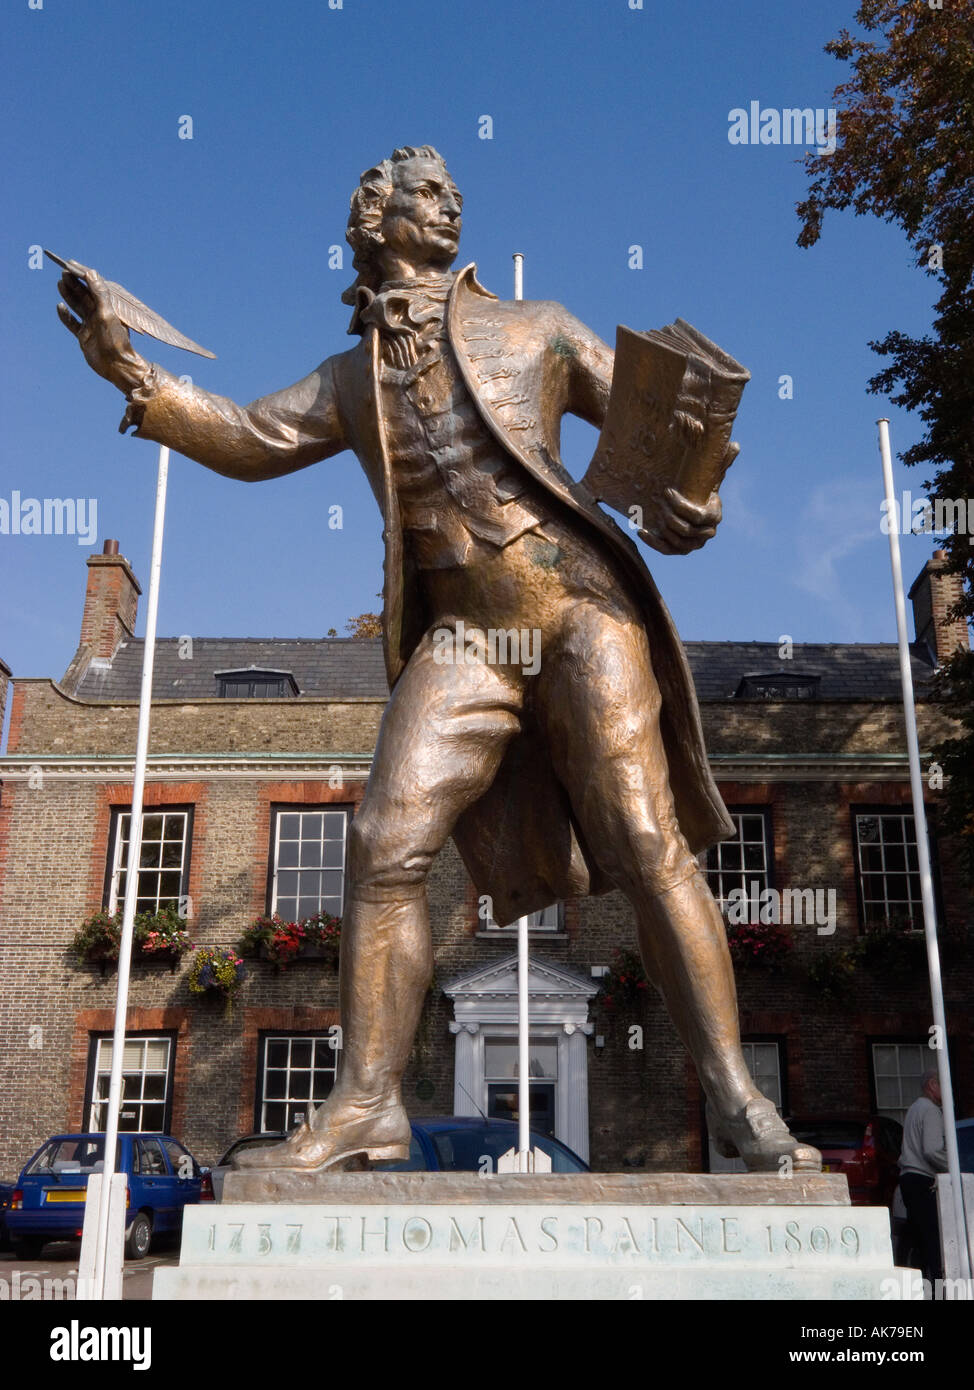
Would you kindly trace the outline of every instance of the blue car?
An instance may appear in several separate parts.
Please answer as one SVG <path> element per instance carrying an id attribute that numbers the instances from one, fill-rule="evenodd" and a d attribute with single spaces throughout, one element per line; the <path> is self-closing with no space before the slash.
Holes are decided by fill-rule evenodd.
<path id="1" fill-rule="evenodd" d="M 47 1241 L 81 1238 L 88 1176 L 103 1169 L 105 1135 L 96 1133 L 56 1135 L 47 1141 L 32 1157 L 18 1179 L 5 1220 L 15 1251 L 25 1258 L 36 1258 Z M 169 1134 L 119 1133 L 118 1171 L 127 1174 L 126 1254 L 131 1258 L 144 1258 L 157 1235 L 180 1233 L 184 1206 L 214 1199 L 210 1179 L 183 1145 Z"/>
<path id="2" fill-rule="evenodd" d="M 496 1172 L 497 1158 L 518 1144 L 518 1124 L 508 1120 L 461 1116 L 437 1116 L 411 1120 L 410 1158 L 400 1161 L 386 1161 L 373 1164 L 373 1169 L 385 1172 L 414 1171 L 443 1171 Z M 216 1199 L 222 1200 L 224 1178 L 232 1168 L 235 1155 L 245 1149 L 278 1144 L 288 1136 L 280 1132 L 256 1132 L 236 1139 L 212 1171 Z M 531 1131 L 531 1147 L 539 1147 L 550 1156 L 554 1173 L 590 1171 L 588 1165 L 566 1145 L 555 1138 Z"/>
<path id="3" fill-rule="evenodd" d="M 498 1157 L 518 1145 L 518 1125 L 514 1121 L 461 1116 L 438 1116 L 411 1120 L 412 1134 L 409 1159 L 397 1162 L 379 1163 L 374 1166 L 383 1171 L 445 1171 L 496 1172 Z M 530 1146 L 540 1148 L 550 1157 L 552 1173 L 590 1171 L 588 1165 L 569 1147 L 553 1137 L 531 1131 Z"/>

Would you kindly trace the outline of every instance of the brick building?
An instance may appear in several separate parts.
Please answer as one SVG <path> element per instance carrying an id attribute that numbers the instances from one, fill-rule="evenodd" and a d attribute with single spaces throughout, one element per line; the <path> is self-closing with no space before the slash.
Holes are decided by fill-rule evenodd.
<path id="1" fill-rule="evenodd" d="M 708 857 L 712 884 L 731 909 L 743 889 L 755 904 L 815 916 L 786 928 L 794 945 L 777 970 L 742 962 L 737 970 L 743 1036 L 755 1076 L 787 1114 L 904 1113 L 932 1056 L 922 933 L 864 935 L 867 928 L 923 927 L 895 645 L 797 645 L 790 652 L 771 643 L 689 642 L 688 647 L 714 772 L 740 832 Z M 378 640 L 177 639 L 158 643 L 139 895 L 143 904 L 188 899 L 194 943 L 231 945 L 255 916 L 276 910 L 288 918 L 342 906 L 345 832 L 364 789 L 387 688 Z M 90 557 L 79 646 L 63 678 L 14 681 L 7 754 L 0 762 L 0 1176 L 13 1175 L 41 1139 L 60 1130 L 99 1126 L 110 1055 L 115 975 L 77 961 L 67 948 L 83 918 L 119 904 L 134 752 L 143 643 L 134 637 L 140 586 L 115 542 Z M 655 993 L 620 982 L 617 951 L 633 949 L 629 905 L 616 895 L 550 906 L 531 932 L 532 1072 L 537 1120 L 601 1168 L 698 1169 L 711 1163 L 696 1076 Z M 123 1125 L 172 1130 L 209 1163 L 241 1132 L 290 1124 L 328 1091 L 339 1055 L 332 1045 L 339 1016 L 336 971 L 323 960 L 297 960 L 285 969 L 254 959 L 232 1012 L 186 989 L 187 959 L 174 970 L 143 960 L 132 965 Z M 511 1113 L 516 1005 L 515 935 L 482 918 L 472 885 L 452 844 L 439 857 L 429 881 L 436 975 L 404 1088 L 411 1113 Z M 958 1114 L 974 1111 L 971 1018 L 970 888 L 949 842 L 933 840 Z M 936 553 L 911 589 L 919 637 L 911 649 L 922 749 L 950 730 L 944 712 L 923 694 L 937 661 L 968 634 L 945 619 L 951 584 Z M 11 674 L 0 662 L 0 719 Z"/>

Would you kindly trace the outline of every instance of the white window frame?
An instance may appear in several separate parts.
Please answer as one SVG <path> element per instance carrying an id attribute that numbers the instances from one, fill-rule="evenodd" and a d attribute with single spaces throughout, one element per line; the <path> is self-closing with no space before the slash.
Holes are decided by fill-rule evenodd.
<path id="1" fill-rule="evenodd" d="M 266 1124 L 266 1110 L 269 1105 L 283 1105 L 287 1107 L 305 1104 L 304 1119 L 310 1123 L 313 1111 L 326 1099 L 316 1101 L 313 1097 L 315 1071 L 332 1071 L 332 1086 L 337 1078 L 340 1055 L 340 1032 L 336 1029 L 333 1033 L 329 1031 L 310 1033 L 268 1032 L 259 1041 L 258 1069 L 261 1080 L 261 1091 L 258 1101 L 258 1131 L 263 1132 L 276 1128 Z M 310 1071 L 312 1095 L 308 1097 L 291 1095 L 291 1072 Z M 312 1060 L 310 1068 L 292 1067 L 293 1043 L 312 1043 Z M 285 1068 L 267 1066 L 268 1047 L 272 1043 L 288 1043 L 288 1058 Z M 284 1097 L 268 1097 L 267 1092 L 267 1071 L 285 1071 L 286 1079 Z M 319 1067 L 318 1062 L 319 1054 L 332 1063 L 331 1067 Z M 289 1130 L 293 1125 L 285 1123 L 284 1129 Z"/>
<path id="2" fill-rule="evenodd" d="M 722 911 L 726 911 L 729 892 L 743 888 L 750 900 L 752 882 L 758 882 L 758 894 L 771 885 L 773 861 L 773 848 L 770 830 L 770 813 L 766 807 L 745 807 L 729 812 L 737 831 L 736 837 L 718 842 L 706 855 L 705 870 L 709 886 Z M 763 866 L 759 869 L 744 868 L 745 846 L 762 845 Z M 759 819 L 762 825 L 761 841 L 744 838 L 743 817 Z M 723 854 L 730 846 L 740 849 L 741 869 L 724 866 L 721 862 Z"/>
<path id="3" fill-rule="evenodd" d="M 179 867 L 171 866 L 139 866 L 139 889 L 137 903 L 151 898 L 155 906 L 150 908 L 136 906 L 137 911 L 159 911 L 160 902 L 172 901 L 170 895 L 161 895 L 159 891 L 159 876 L 163 873 L 179 873 L 179 890 L 175 897 L 180 903 L 186 893 L 191 811 L 164 806 L 144 808 L 142 815 L 144 836 L 146 818 L 157 816 L 163 817 L 162 837 L 160 844 L 175 843 L 175 837 L 170 841 L 165 840 L 169 819 L 182 818 L 182 843 Z M 124 895 L 124 876 L 127 870 L 129 839 L 127 829 L 131 824 L 131 809 L 116 808 L 114 817 L 111 868 L 108 902 L 108 910 L 112 915 L 122 909 Z M 152 894 L 142 891 L 142 875 L 156 875 L 156 892 Z"/>
<path id="4" fill-rule="evenodd" d="M 877 1114 L 894 1119 L 903 1124 L 906 1113 L 910 1106 L 921 1094 L 922 1077 L 926 1071 L 932 1069 L 929 1059 L 928 1038 L 914 1041 L 885 1041 L 881 1039 L 872 1039 L 870 1046 Z M 880 1094 L 880 1078 L 886 1081 L 896 1078 L 898 1103 L 896 1107 L 882 1104 Z M 879 1071 L 877 1052 L 878 1048 L 890 1048 L 894 1050 L 894 1070 Z M 904 1071 L 902 1064 L 908 1050 L 919 1067 L 918 1071 Z"/>
<path id="5" fill-rule="evenodd" d="M 912 811 L 892 809 L 879 810 L 854 810 L 857 885 L 864 929 L 880 928 L 891 923 L 890 908 L 908 908 L 910 919 L 910 932 L 924 931 L 921 884 L 915 820 Z M 886 869 L 883 821 L 898 820 L 901 824 L 903 839 L 898 841 L 890 841 L 890 847 L 904 850 L 907 868 L 901 869 Z M 888 878 L 893 876 L 906 878 L 909 897 L 905 899 L 890 899 L 888 892 Z M 880 870 L 866 870 L 863 866 L 863 847 L 878 847 L 884 864 Z M 861 822 L 865 820 L 876 820 L 879 825 L 879 841 L 864 842 L 861 837 Z M 864 879 L 868 877 L 881 879 L 883 884 L 883 897 L 866 899 Z M 881 918 L 871 917 L 870 906 L 881 906 L 883 910 Z M 912 845 L 915 853 L 916 868 L 909 868 L 909 850 Z M 907 839 L 907 821 L 912 828 L 912 840 Z"/>
<path id="6" fill-rule="evenodd" d="M 120 1109 L 119 1128 L 125 1132 L 137 1132 L 164 1133 L 166 1123 L 165 1117 L 171 1101 L 170 1089 L 174 1051 L 174 1039 L 166 1035 L 126 1036 L 123 1046 L 123 1097 Z M 108 1084 L 110 1078 L 113 1040 L 110 1035 L 96 1038 L 91 1086 L 88 1126 L 92 1132 L 104 1132 L 106 1124 L 99 1121 L 99 1111 L 106 1111 L 103 1119 L 107 1120 Z M 165 1079 L 163 1097 L 144 1097 L 145 1079 L 149 1076 L 163 1075 Z M 144 1124 L 142 1107 L 146 1105 L 162 1106 L 162 1123 L 157 1126 Z M 141 1078 L 139 1097 L 125 1097 L 124 1079 L 134 1075 Z M 149 1048 L 154 1045 L 165 1047 L 165 1063 L 150 1066 Z M 126 1122 L 126 1110 L 138 1109 L 137 1123 L 131 1125 Z M 105 1096 L 99 1096 L 99 1079 L 105 1082 Z"/>
<path id="7" fill-rule="evenodd" d="M 327 872 L 340 874 L 340 892 L 337 911 L 332 912 L 331 907 L 321 906 L 322 900 L 319 894 L 319 911 L 330 911 L 333 916 L 341 917 L 344 911 L 348 828 L 350 819 L 350 811 L 344 807 L 326 804 L 319 806 L 297 805 L 283 805 L 274 808 L 275 819 L 272 846 L 270 910 L 272 915 L 280 910 L 278 903 L 279 896 L 278 883 L 280 872 L 288 873 Z M 279 866 L 282 818 L 287 815 L 307 816 L 328 814 L 342 816 L 341 857 L 341 867 L 323 870 L 308 866 Z M 299 920 L 312 914 L 300 914 L 300 901 L 302 896 L 299 879 L 295 915 L 293 919 L 287 913 L 288 920 Z M 303 833 L 296 843 L 302 844 L 304 839 Z"/>
<path id="8" fill-rule="evenodd" d="M 491 1085 L 505 1084 L 513 1087 L 517 1086 L 518 1069 L 515 1061 L 514 1077 L 503 1077 L 493 1076 L 488 1073 L 487 1059 L 490 1042 L 501 1041 L 517 1044 L 516 1028 L 512 1037 L 509 1032 L 491 1028 L 485 1031 L 483 1037 L 484 1074 L 481 1106 L 485 1114 L 490 1115 L 489 1094 Z M 532 1087 L 538 1083 L 552 1087 L 554 1098 L 554 1108 L 555 1132 L 553 1137 L 557 1137 L 557 1124 L 559 1113 L 559 1053 L 558 1032 L 554 1030 L 543 1031 L 532 1027 L 530 1034 L 530 1045 L 554 1042 L 554 1076 L 530 1077 Z"/>

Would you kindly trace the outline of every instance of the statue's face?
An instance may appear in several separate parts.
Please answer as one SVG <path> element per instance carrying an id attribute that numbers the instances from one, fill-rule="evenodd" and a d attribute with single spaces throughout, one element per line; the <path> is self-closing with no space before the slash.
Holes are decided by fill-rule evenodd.
<path id="1" fill-rule="evenodd" d="M 457 255 L 461 225 L 461 197 L 445 168 L 435 160 L 415 158 L 394 165 L 393 190 L 385 205 L 381 229 L 384 245 L 390 251 L 419 265 L 450 265 Z"/>

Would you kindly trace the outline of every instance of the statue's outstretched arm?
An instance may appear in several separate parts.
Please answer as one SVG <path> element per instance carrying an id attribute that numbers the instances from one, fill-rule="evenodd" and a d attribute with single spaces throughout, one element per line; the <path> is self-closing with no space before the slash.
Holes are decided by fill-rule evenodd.
<path id="1" fill-rule="evenodd" d="M 248 482 L 285 475 L 331 456 L 346 447 L 338 414 L 330 359 L 326 361 L 301 381 L 242 407 L 231 400 L 181 381 L 156 365 L 149 364 L 141 382 L 128 393 L 129 406 L 120 429 L 135 425 L 136 436 L 161 442 L 223 475 Z"/>
<path id="2" fill-rule="evenodd" d="M 241 407 L 230 400 L 188 383 L 141 357 L 131 346 L 128 330 L 112 309 L 104 282 L 96 272 L 86 269 L 83 280 L 68 271 L 58 284 L 65 302 L 58 305 L 59 317 L 77 338 L 90 367 L 124 393 L 129 403 L 120 430 L 135 426 L 137 436 L 160 442 L 226 476 L 253 482 L 282 475 L 327 458 L 346 447 L 338 412 L 330 358 L 297 384 Z"/>

